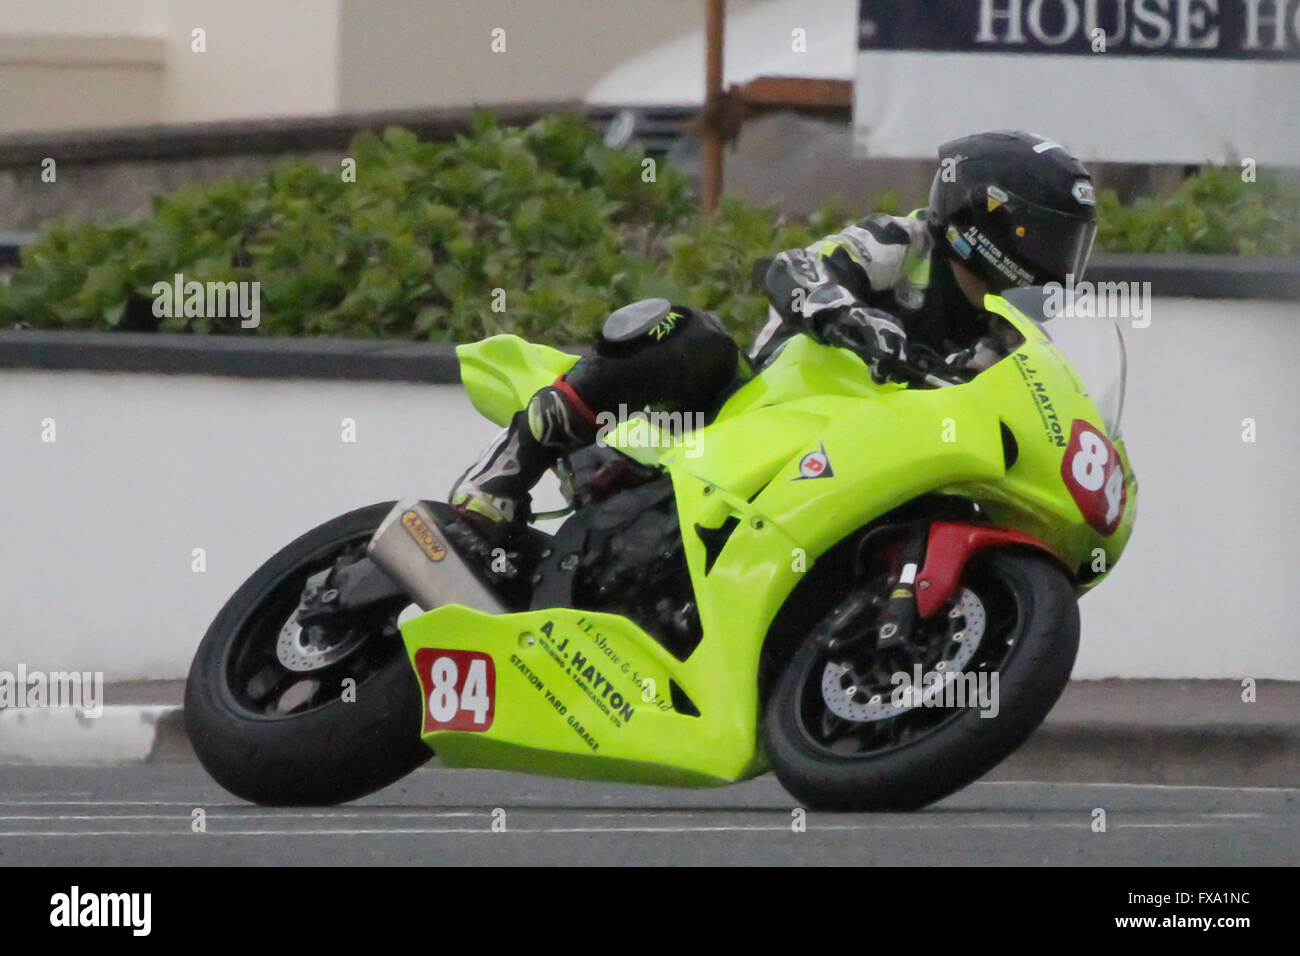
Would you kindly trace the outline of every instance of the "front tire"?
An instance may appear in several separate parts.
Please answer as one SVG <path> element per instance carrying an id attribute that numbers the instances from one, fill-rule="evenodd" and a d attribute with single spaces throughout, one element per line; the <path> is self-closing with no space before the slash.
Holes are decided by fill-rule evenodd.
<path id="1" fill-rule="evenodd" d="M 1078 649 L 1079 619 L 1073 588 L 1061 569 L 1046 556 L 1028 551 L 1003 551 L 978 556 L 969 566 L 962 582 L 988 610 L 988 624 L 978 657 L 964 666 L 978 669 L 997 675 L 997 715 L 982 717 L 979 708 L 969 707 L 931 714 L 918 707 L 883 720 L 877 697 L 859 709 L 864 713 L 874 705 L 873 721 L 857 724 L 831 713 L 825 695 L 827 661 L 811 640 L 805 641 L 786 666 L 766 704 L 764 737 L 771 766 L 785 788 L 812 809 L 857 811 L 914 810 L 945 797 L 980 777 L 1019 747 L 1041 723 L 1066 687 Z"/>
<path id="2" fill-rule="evenodd" d="M 293 616 L 306 579 L 344 556 L 358 556 L 393 504 L 385 502 L 350 512 L 309 531 L 274 555 L 239 588 L 218 614 L 200 644 L 187 681 L 184 710 L 186 728 L 201 764 L 220 785 L 238 797 L 264 805 L 329 805 L 355 799 L 379 789 L 406 775 L 433 755 L 419 737 L 422 704 L 419 686 L 396 627 L 396 616 L 407 603 L 403 598 L 377 607 L 324 640 L 326 648 L 313 670 L 293 670 L 276 648 Z"/>

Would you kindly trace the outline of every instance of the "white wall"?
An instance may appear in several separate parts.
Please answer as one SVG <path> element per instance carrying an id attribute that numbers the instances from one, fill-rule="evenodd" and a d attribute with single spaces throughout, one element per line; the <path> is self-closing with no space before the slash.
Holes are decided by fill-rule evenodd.
<path id="1" fill-rule="evenodd" d="M 14 372 L 0 375 L 0 442 L 5 466 L 0 518 L 6 541 L 0 552 L 0 606 L 6 608 L 0 633 L 0 670 L 22 661 L 31 668 L 101 670 L 111 679 L 183 676 L 199 637 L 231 592 L 265 559 L 294 537 L 346 510 L 411 494 L 444 498 L 453 479 L 497 429 L 476 415 L 456 387 L 376 384 L 250 382 L 227 379 L 119 374 Z M 205 548 L 207 573 L 191 572 L 191 550 Z M 357 443 L 341 442 L 341 420 L 356 420 Z M 41 421 L 55 419 L 57 442 L 40 442 Z"/>
<path id="2" fill-rule="evenodd" d="M 703 87 L 704 0 L 548 0 L 530 3 L 508 0 L 341 0 L 340 108 L 353 110 L 553 100 L 578 100 L 607 73 L 642 52 L 685 35 L 687 48 L 695 48 L 695 59 L 658 61 L 659 71 L 645 80 L 666 95 L 676 88 L 681 70 L 690 71 L 686 82 Z M 727 11 L 732 21 L 759 4 L 755 0 L 728 0 Z M 505 51 L 491 51 L 492 30 L 505 30 Z M 803 25 L 811 27 L 816 13 L 828 0 L 801 0 L 815 6 Z M 789 50 L 789 27 L 777 38 Z M 655 102 L 677 102 L 668 95 Z"/>
<path id="3" fill-rule="evenodd" d="M 224 600 L 261 561 L 298 534 L 352 507 L 411 494 L 439 497 L 495 431 L 452 386 L 249 381 L 126 374 L 0 372 L 0 525 L 5 537 L 0 552 L 0 668 L 104 670 L 108 679 L 183 677 L 198 639 Z M 1300 555 L 1295 480 L 1300 470 L 1300 415 L 1293 383 L 1300 342 L 1300 309 L 1292 304 L 1156 300 L 1150 328 L 1126 331 L 1130 361 L 1129 392 L 1123 428 L 1142 491 L 1132 544 L 1110 579 L 1083 601 L 1084 639 L 1075 677 L 1240 677 L 1300 679 L 1300 650 L 1293 609 Z M 1257 422 L 1258 442 L 1241 442 L 1241 421 L 1248 416 Z M 340 421 L 357 420 L 357 444 L 340 441 Z M 194 547 L 206 548 L 207 573 L 190 571 Z M 40 442 L 44 418 L 56 419 L 57 443 Z"/>
<path id="4" fill-rule="evenodd" d="M 1124 330 L 1129 360 L 1128 389 L 1121 428 L 1140 487 L 1137 523 L 1127 551 L 1109 579 L 1081 603 L 1084 631 L 1076 677 L 1240 677 L 1300 679 L 1300 640 L 1294 619 L 1300 559 L 1300 508 L 1295 481 L 1300 474 L 1300 407 L 1296 385 L 1300 355 L 1300 304 L 1162 299 L 1153 302 L 1150 328 Z M 1242 442 L 1242 420 L 1256 420 L 1257 442 Z"/>
<path id="5" fill-rule="evenodd" d="M 338 103 L 339 0 L 222 0 L 167 0 L 167 66 L 160 118 L 165 123 L 335 113 Z M 195 27 L 206 30 L 206 53 L 191 52 L 191 32 Z"/>
<path id="6" fill-rule="evenodd" d="M 166 21 L 166 0 L 36 0 L 5 0 L 0 30 L 7 33 L 42 33 L 67 35 L 114 34 L 120 35 L 161 30 Z"/>
<path id="7" fill-rule="evenodd" d="M 42 131 L 166 122 L 192 122 L 333 113 L 338 105 L 339 0 L 223 0 L 50 0 L 42 3 L 5 1 L 0 13 L 0 133 Z M 206 51 L 192 50 L 192 30 L 205 30 Z"/>
<path id="8" fill-rule="evenodd" d="M 165 51 L 162 39 L 166 26 L 165 0 L 102 0 L 93 4 L 77 0 L 6 0 L 0 7 L 0 133 L 156 122 L 159 116 L 164 79 Z"/>
<path id="9" fill-rule="evenodd" d="M 607 72 L 643 51 L 693 32 L 687 47 L 697 47 L 688 83 L 700 84 L 704 3 L 696 0 L 280 0 L 3 0 L 0 4 L 0 134 L 165 122 L 189 122 L 522 101 L 577 100 Z M 729 15 L 735 19 L 758 5 L 758 0 L 729 0 Z M 207 52 L 191 52 L 191 31 L 198 26 L 206 30 Z M 844 5 L 852 0 L 803 0 L 812 3 L 806 26 L 814 30 L 817 11 L 828 2 Z M 668 63 L 654 81 L 673 89 L 679 69 Z M 506 29 L 506 51 L 491 52 L 492 29 Z M 789 29 L 782 24 L 777 39 L 789 48 Z"/>

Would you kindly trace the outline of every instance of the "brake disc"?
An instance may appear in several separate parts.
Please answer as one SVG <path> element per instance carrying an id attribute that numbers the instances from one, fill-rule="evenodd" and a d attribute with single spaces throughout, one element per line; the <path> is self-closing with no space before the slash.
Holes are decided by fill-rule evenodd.
<path id="1" fill-rule="evenodd" d="M 836 716 L 858 723 L 890 719 L 942 696 L 945 684 L 939 679 L 922 687 L 911 686 L 916 674 L 906 673 L 907 681 L 892 681 L 887 684 L 871 684 L 870 678 L 864 679 L 848 664 L 830 662 L 825 665 L 821 681 L 822 696 L 827 708 Z M 964 587 L 946 618 L 948 633 L 942 652 L 932 666 L 932 672 L 942 676 L 961 673 L 976 653 L 986 625 L 985 607 L 976 594 Z"/>
<path id="2" fill-rule="evenodd" d="M 295 617 L 291 616 L 280 630 L 276 646 L 276 655 L 280 664 L 290 671 L 302 673 L 318 670 L 335 663 L 344 658 L 365 641 L 366 633 L 361 629 L 352 630 L 340 642 L 329 645 L 321 645 L 313 641 L 311 632 L 320 633 L 319 629 L 311 628 L 305 633 Z"/>

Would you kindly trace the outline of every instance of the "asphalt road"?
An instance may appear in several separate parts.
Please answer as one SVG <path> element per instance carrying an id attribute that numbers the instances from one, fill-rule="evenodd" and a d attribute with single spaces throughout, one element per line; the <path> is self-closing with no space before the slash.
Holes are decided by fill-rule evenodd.
<path id="1" fill-rule="evenodd" d="M 795 832 L 794 803 L 771 776 L 725 789 L 690 791 L 552 780 L 504 773 L 426 768 L 364 801 L 329 809 L 269 809 L 243 803 L 222 792 L 195 764 L 104 767 L 0 767 L 0 866 L 23 865 L 527 864 L 936 865 L 1295 865 L 1300 862 L 1300 790 L 1006 782 L 981 783 L 916 814 L 807 814 L 805 831 Z M 1094 810 L 1105 810 L 1106 832 L 1093 832 Z M 204 811 L 206 832 L 191 831 L 196 808 Z"/>

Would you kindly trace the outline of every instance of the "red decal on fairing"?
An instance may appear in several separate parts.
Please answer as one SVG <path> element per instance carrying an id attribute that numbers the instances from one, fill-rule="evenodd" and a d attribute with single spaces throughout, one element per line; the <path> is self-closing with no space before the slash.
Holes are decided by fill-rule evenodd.
<path id="1" fill-rule="evenodd" d="M 1087 523 L 1102 536 L 1110 536 L 1121 522 L 1126 502 L 1125 476 L 1119 456 L 1111 442 L 1096 428 L 1084 420 L 1075 419 L 1062 463 L 1061 472 L 1063 480 Z"/>
<path id="2" fill-rule="evenodd" d="M 833 477 L 834 473 L 823 443 L 819 443 L 819 450 L 804 455 L 799 464 L 799 475 L 792 480 L 798 480 Z"/>
<path id="3" fill-rule="evenodd" d="M 422 648 L 415 653 L 415 664 L 425 700 L 423 733 L 447 730 L 484 731 L 490 728 L 494 718 L 496 679 L 494 664 L 490 655 L 471 651 Z"/>

